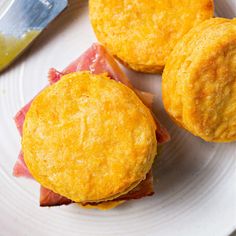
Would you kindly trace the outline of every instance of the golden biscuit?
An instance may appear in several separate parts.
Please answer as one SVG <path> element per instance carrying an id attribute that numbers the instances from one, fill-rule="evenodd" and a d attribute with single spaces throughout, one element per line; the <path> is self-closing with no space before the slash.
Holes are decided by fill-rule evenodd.
<path id="1" fill-rule="evenodd" d="M 122 84 L 108 78 L 105 74 L 99 75 L 93 75 L 88 72 L 79 72 L 63 76 L 61 80 L 44 90 L 34 99 L 26 116 L 23 129 L 22 147 L 26 164 L 34 178 L 41 184 L 52 191 L 76 202 L 99 202 L 116 198 L 128 192 L 136 186 L 143 180 L 150 169 L 156 154 L 157 144 L 155 131 L 156 127 L 155 122 L 149 110 L 131 89 Z"/>
<path id="2" fill-rule="evenodd" d="M 170 53 L 178 41 L 193 27 L 213 16 L 213 0 L 152 0 L 125 0 L 89 0 L 89 10 L 91 23 L 98 39 L 112 54 L 129 67 L 137 71 L 153 73 L 162 71 Z"/>
<path id="3" fill-rule="evenodd" d="M 220 18 L 213 18 L 206 21 L 194 28 L 187 34 L 183 38 L 175 47 L 168 60 L 164 71 L 162 84 L 163 100 L 165 108 L 170 115 L 178 124 L 197 136 L 207 141 L 220 142 L 227 142 L 236 140 L 236 19 L 232 20 Z"/>

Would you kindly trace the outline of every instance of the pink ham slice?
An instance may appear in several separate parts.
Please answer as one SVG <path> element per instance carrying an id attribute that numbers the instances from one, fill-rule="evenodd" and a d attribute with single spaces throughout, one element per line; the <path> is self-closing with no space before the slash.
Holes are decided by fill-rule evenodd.
<path id="1" fill-rule="evenodd" d="M 21 136 L 22 136 L 22 131 L 25 118 L 26 114 L 28 111 L 30 107 L 31 103 L 30 101 L 29 103 L 24 106 L 15 116 L 14 118 L 16 125 L 17 128 Z"/>
<path id="2" fill-rule="evenodd" d="M 49 71 L 49 80 L 50 84 L 52 84 L 58 81 L 62 75 L 72 73 L 76 71 L 89 71 L 95 74 L 107 73 L 111 79 L 115 80 L 124 84 L 129 87 L 133 87 L 132 86 L 128 79 L 111 55 L 107 52 L 105 48 L 100 45 L 96 43 L 95 43 L 87 50 L 77 59 L 74 61 L 60 73 L 61 72 L 56 72 L 53 69 Z"/>
<path id="3" fill-rule="evenodd" d="M 14 167 L 13 171 L 13 175 L 16 177 L 22 177 L 33 178 L 28 169 L 25 163 L 22 151 L 20 151 L 19 155 Z"/>
<path id="4" fill-rule="evenodd" d="M 50 84 L 56 83 L 63 75 L 77 71 L 88 70 L 95 74 L 106 73 L 110 77 L 118 82 L 124 83 L 127 86 L 133 89 L 142 100 L 148 107 L 152 106 L 153 99 L 153 95 L 143 92 L 134 89 L 127 78 L 113 58 L 108 54 L 104 47 L 98 44 L 93 44 L 89 49 L 76 60 L 67 67 L 61 72 L 58 71 L 53 68 L 49 70 L 48 80 Z M 61 196 L 41 187 L 41 194 L 40 198 L 46 205 L 47 201 L 54 205 L 67 204 L 71 201 Z M 25 164 L 22 152 L 20 152 L 19 157 L 14 167 L 13 175 L 17 177 L 25 177 L 32 178 L 31 174 L 30 174 L 26 165 Z M 25 117 L 32 101 L 26 105 L 16 114 L 15 118 L 15 122 L 18 129 L 22 136 L 23 125 Z M 164 143 L 169 141 L 170 137 L 168 133 L 164 127 L 156 119 L 157 129 L 157 139 L 158 143 Z"/>
<path id="5" fill-rule="evenodd" d="M 71 203 L 73 202 L 67 198 L 60 195 L 42 186 L 40 188 L 40 206 L 54 206 L 67 205 Z"/>

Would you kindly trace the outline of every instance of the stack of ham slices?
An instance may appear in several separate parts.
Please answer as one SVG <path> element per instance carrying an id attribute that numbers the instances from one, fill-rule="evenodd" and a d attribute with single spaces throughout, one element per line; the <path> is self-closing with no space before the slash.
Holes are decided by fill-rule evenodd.
<path id="1" fill-rule="evenodd" d="M 97 44 L 93 44 L 85 53 L 67 67 L 61 72 L 59 72 L 53 68 L 49 70 L 49 81 L 50 85 L 57 82 L 63 75 L 78 71 L 89 71 L 95 74 L 107 73 L 110 78 L 116 81 L 124 84 L 134 90 L 146 106 L 151 108 L 153 100 L 153 96 L 148 93 L 142 92 L 133 88 L 128 79 L 119 67 L 115 60 L 110 56 L 103 46 Z M 145 180 L 144 180 L 135 188 L 128 193 L 119 197 L 118 199 L 114 199 L 114 201 L 136 199 L 153 194 L 153 180 L 151 170 L 147 175 Z M 72 203 L 72 201 L 41 186 L 40 195 L 40 206 L 55 206 Z M 24 157 L 21 151 L 14 167 L 13 175 L 17 177 L 22 177 L 33 178 L 28 169 L 24 161 Z M 30 107 L 32 101 L 26 105 L 16 114 L 15 118 L 15 122 L 21 136 L 22 136 L 23 125 L 24 123 L 25 117 Z M 157 142 L 160 144 L 167 142 L 170 138 L 168 133 L 164 127 L 156 119 L 157 128 L 156 132 Z"/>

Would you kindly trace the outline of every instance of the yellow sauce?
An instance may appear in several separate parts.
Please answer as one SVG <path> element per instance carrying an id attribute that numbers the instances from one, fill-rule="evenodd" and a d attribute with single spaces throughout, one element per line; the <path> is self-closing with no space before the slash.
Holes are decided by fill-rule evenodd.
<path id="1" fill-rule="evenodd" d="M 0 71 L 7 67 L 11 61 L 15 59 L 26 47 L 29 44 L 33 41 L 33 39 L 37 37 L 40 32 L 41 31 L 33 30 L 24 34 L 22 37 L 18 38 L 10 36 L 6 36 L 1 33 L 0 34 Z"/>

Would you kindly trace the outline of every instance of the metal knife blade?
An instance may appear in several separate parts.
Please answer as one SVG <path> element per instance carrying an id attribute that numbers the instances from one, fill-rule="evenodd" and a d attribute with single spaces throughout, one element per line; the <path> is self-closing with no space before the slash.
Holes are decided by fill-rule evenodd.
<path id="1" fill-rule="evenodd" d="M 2 71 L 13 62 L 15 58 L 21 54 L 32 42 L 47 26 L 55 17 L 65 9 L 68 4 L 68 0 L 12 0 L 7 7 L 0 15 L 0 72 Z"/>

